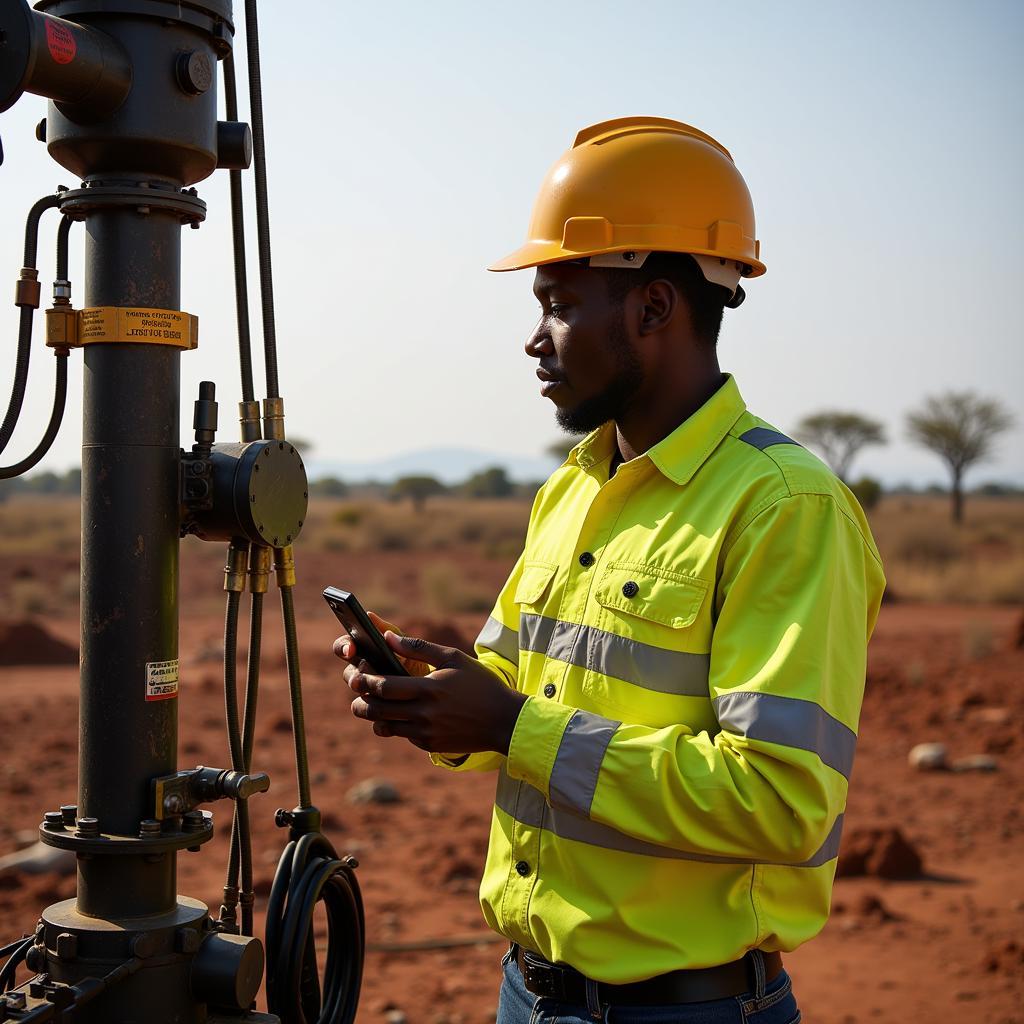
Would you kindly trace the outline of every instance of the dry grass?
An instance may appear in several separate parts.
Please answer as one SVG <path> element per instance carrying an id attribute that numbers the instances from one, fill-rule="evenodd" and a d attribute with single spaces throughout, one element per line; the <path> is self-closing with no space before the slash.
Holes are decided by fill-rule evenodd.
<path id="1" fill-rule="evenodd" d="M 1024 603 L 1024 499 L 967 496 L 964 523 L 957 528 L 950 520 L 949 501 L 943 496 L 922 496 L 886 496 L 870 515 L 871 526 L 883 559 L 890 590 L 897 599 L 941 603 Z"/>
<path id="2" fill-rule="evenodd" d="M 311 504 L 300 546 L 300 551 L 394 551 L 411 553 L 423 597 L 438 611 L 485 611 L 493 595 L 482 581 L 462 578 L 452 567 L 460 553 L 471 553 L 509 565 L 521 549 L 530 508 L 527 500 L 469 500 L 446 496 L 429 499 L 418 513 L 409 501 L 318 499 Z M 902 601 L 1024 604 L 1024 499 L 968 496 L 965 523 L 957 528 L 949 520 L 949 502 L 944 496 L 885 496 L 869 517 L 881 552 L 892 595 Z M 78 498 L 69 497 L 17 497 L 0 505 L 0 559 L 38 555 L 59 563 L 54 580 L 39 574 L 7 579 L 0 589 L 0 605 L 7 613 L 38 614 L 75 603 L 77 596 L 77 563 L 80 541 Z M 362 587 L 362 600 L 382 613 L 397 612 L 384 575 Z M 975 653 L 985 647 L 981 637 L 967 643 Z"/>
<path id="3" fill-rule="evenodd" d="M 476 550 L 488 557 L 514 559 L 523 544 L 530 505 L 523 500 L 471 500 L 449 497 L 430 498 L 420 512 L 408 501 L 367 501 L 324 499 L 312 502 L 301 542 L 306 549 L 435 552 L 459 548 Z"/>

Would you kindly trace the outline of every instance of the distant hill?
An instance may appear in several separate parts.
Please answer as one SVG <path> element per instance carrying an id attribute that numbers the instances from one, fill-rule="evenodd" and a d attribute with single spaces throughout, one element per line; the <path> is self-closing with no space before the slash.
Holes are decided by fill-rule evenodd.
<path id="1" fill-rule="evenodd" d="M 309 478 L 337 477 L 345 481 L 359 482 L 370 480 L 389 482 L 403 476 L 416 475 L 430 475 L 448 485 L 460 483 L 473 474 L 490 467 L 499 466 L 504 468 L 510 479 L 519 482 L 544 480 L 560 463 L 548 456 L 531 456 L 457 448 L 436 448 L 400 454 L 389 458 L 364 462 L 353 462 L 316 458 L 306 459 Z"/>

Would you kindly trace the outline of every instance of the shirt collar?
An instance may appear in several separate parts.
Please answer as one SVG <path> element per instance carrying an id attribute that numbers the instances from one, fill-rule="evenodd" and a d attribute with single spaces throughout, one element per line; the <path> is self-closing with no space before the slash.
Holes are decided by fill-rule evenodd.
<path id="1" fill-rule="evenodd" d="M 731 374 L 725 374 L 723 384 L 704 404 L 674 430 L 635 461 L 649 460 L 667 478 L 680 485 L 687 483 L 719 444 L 747 407 Z M 608 423 L 591 433 L 572 449 L 567 460 L 587 470 L 610 457 L 615 443 L 615 432 L 613 423 Z"/>

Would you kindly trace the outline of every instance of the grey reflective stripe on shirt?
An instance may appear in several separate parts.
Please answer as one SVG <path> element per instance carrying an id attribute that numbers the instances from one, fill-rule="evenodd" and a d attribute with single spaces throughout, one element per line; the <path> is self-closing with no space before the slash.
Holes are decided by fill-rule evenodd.
<path id="1" fill-rule="evenodd" d="M 634 838 L 605 825 L 562 808 L 550 806 L 540 791 L 526 783 L 512 779 L 503 765 L 499 772 L 495 804 L 500 810 L 523 825 L 543 829 L 561 838 L 612 851 L 667 859 L 737 865 L 761 864 L 802 868 L 818 867 L 838 856 L 844 814 L 839 815 L 821 847 L 806 861 L 794 864 L 776 861 L 736 858 L 682 851 Z"/>
<path id="2" fill-rule="evenodd" d="M 712 702 L 721 727 L 737 735 L 813 752 L 827 765 L 850 779 L 857 737 L 853 731 L 812 701 L 753 691 L 726 693 Z"/>
<path id="3" fill-rule="evenodd" d="M 778 431 L 763 427 L 757 427 L 746 430 L 738 439 L 761 450 L 773 445 L 782 444 L 800 445 L 795 441 Z"/>
<path id="4" fill-rule="evenodd" d="M 512 663 L 518 663 L 519 647 L 518 637 L 516 631 L 505 626 L 498 620 L 492 616 L 488 619 L 476 640 L 476 644 L 494 652 Z"/>
<path id="5" fill-rule="evenodd" d="M 550 776 L 549 791 L 552 805 L 589 817 L 602 761 L 607 747 L 620 723 L 589 712 L 577 710 L 566 724 Z"/>
<path id="6" fill-rule="evenodd" d="M 545 654 L 554 660 L 565 662 L 625 681 L 652 691 L 679 695 L 707 697 L 710 655 L 668 650 L 627 638 L 590 626 L 562 621 L 530 613 L 523 613 L 520 618 L 519 645 L 521 649 Z"/>

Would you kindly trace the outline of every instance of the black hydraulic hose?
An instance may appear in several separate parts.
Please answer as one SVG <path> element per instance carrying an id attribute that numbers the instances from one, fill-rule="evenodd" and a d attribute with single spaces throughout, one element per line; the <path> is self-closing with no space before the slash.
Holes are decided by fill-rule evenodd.
<path id="1" fill-rule="evenodd" d="M 22 945 L 28 936 L 23 936 L 15 940 L 0 948 L 0 957 L 6 956 L 12 953 L 21 945 Z"/>
<path id="2" fill-rule="evenodd" d="M 74 221 L 71 217 L 63 216 L 58 229 L 56 257 L 56 278 L 61 281 L 67 281 L 69 274 L 69 233 Z"/>
<path id="3" fill-rule="evenodd" d="M 348 1024 L 354 1019 L 358 1002 L 365 948 L 365 924 L 360 890 L 353 870 L 355 863 L 351 858 L 339 859 L 331 843 L 315 831 L 290 842 L 281 857 L 268 902 L 266 938 L 267 954 L 267 996 L 269 1012 L 279 1015 L 283 1024 Z M 322 995 L 313 939 L 313 916 L 317 903 L 323 900 L 329 929 Z"/>
<path id="4" fill-rule="evenodd" d="M 226 721 L 232 767 L 235 771 L 242 770 L 242 745 L 237 703 L 237 645 L 238 623 L 241 593 L 237 591 L 229 591 L 227 595 L 224 632 L 224 682 Z"/>
<path id="5" fill-rule="evenodd" d="M 47 210 L 55 208 L 59 205 L 62 197 L 58 194 L 45 196 L 37 201 L 30 210 L 26 220 L 23 266 L 27 268 L 36 268 L 38 245 L 38 227 L 42 214 Z"/>
<path id="6" fill-rule="evenodd" d="M 308 807 L 311 803 L 311 794 L 303 709 L 297 633 L 294 607 L 293 590 L 291 586 L 280 586 L 285 639 L 287 673 L 288 673 L 296 762 L 297 779 L 300 807 Z"/>
<path id="7" fill-rule="evenodd" d="M 243 402 L 255 401 L 252 361 L 245 246 L 243 192 L 241 170 L 229 170 L 229 176 L 236 309 L 242 396 Z M 226 116 L 228 121 L 238 121 L 237 88 L 233 52 L 229 51 L 223 61 Z"/>
<path id="8" fill-rule="evenodd" d="M 0 993 L 6 992 L 13 986 L 16 976 L 17 967 L 23 962 L 34 941 L 33 937 L 29 937 L 21 941 L 0 971 Z"/>
<path id="9" fill-rule="evenodd" d="M 16 427 L 24 400 L 28 377 L 34 309 L 33 305 L 21 305 L 20 310 L 19 329 L 14 380 L 6 414 L 0 426 L 0 454 L 5 450 Z M 38 251 L 38 231 L 40 218 L 46 210 L 56 208 L 60 202 L 60 195 L 49 195 L 38 200 L 31 208 L 26 219 L 23 262 L 23 268 L 35 271 Z"/>
<path id="10" fill-rule="evenodd" d="M 232 830 L 226 891 L 237 889 L 239 884 L 239 867 L 241 871 L 240 905 L 241 909 L 241 935 L 253 934 L 253 900 L 252 847 L 247 804 L 242 801 L 237 803 Z M 252 749 L 254 742 L 256 710 L 258 702 L 259 674 L 262 638 L 263 593 L 252 593 L 246 691 L 242 727 L 242 765 L 241 770 L 247 773 L 251 770 Z"/>
<path id="11" fill-rule="evenodd" d="M 0 467 L 0 480 L 11 479 L 22 475 L 36 466 L 48 452 L 59 431 L 63 418 L 66 405 L 68 370 L 68 355 L 66 351 L 61 352 L 56 353 L 56 373 L 54 399 L 49 422 L 43 437 L 32 453 L 19 462 L 7 467 Z"/>
<path id="12" fill-rule="evenodd" d="M 227 593 L 225 613 L 223 667 L 226 723 L 232 768 L 236 771 L 242 771 L 242 741 L 238 715 L 237 698 L 237 644 L 238 622 L 241 592 L 232 590 Z M 221 920 L 229 926 L 234 924 L 238 900 L 236 847 L 234 834 L 239 825 L 239 808 L 244 801 L 236 801 L 233 828 L 231 855 L 224 890 L 224 903 L 221 909 Z M 230 564 L 232 551 L 229 547 L 228 560 Z"/>
<path id="13" fill-rule="evenodd" d="M 265 141 L 256 0 L 246 0 L 245 8 L 250 114 L 253 143 L 253 159 L 257 225 L 257 237 L 261 290 L 267 398 L 280 398 L 277 361 L 276 334 L 271 256 Z"/>

